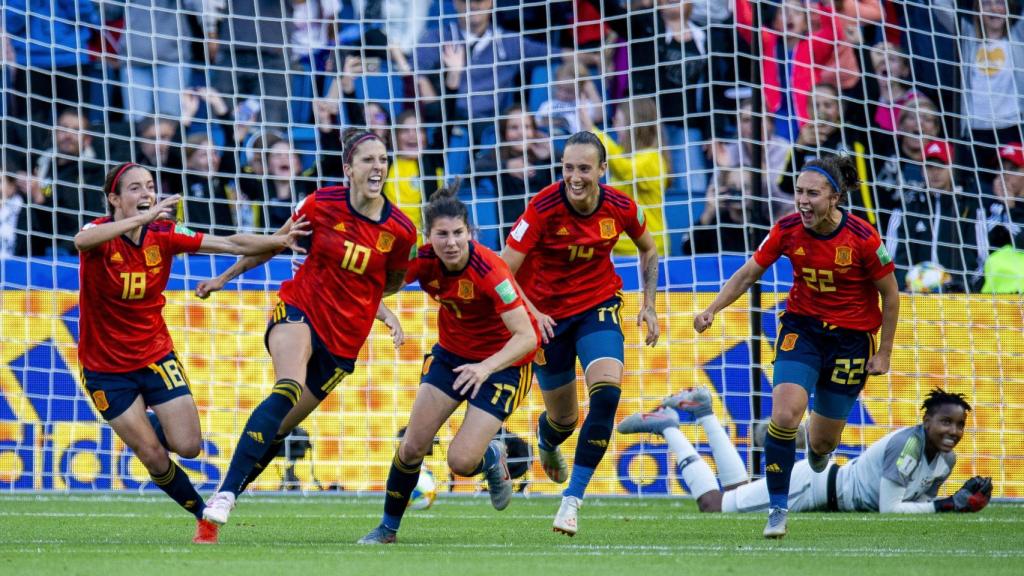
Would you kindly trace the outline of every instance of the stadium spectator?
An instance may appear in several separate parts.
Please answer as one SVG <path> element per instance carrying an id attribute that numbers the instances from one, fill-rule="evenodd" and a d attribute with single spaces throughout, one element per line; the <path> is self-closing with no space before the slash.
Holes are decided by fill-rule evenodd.
<path id="1" fill-rule="evenodd" d="M 961 147 L 958 153 L 962 163 L 969 167 L 978 169 L 977 177 L 986 182 L 992 181 L 998 168 L 997 151 L 1001 145 L 1024 140 L 1020 126 L 1024 119 L 1024 19 L 1020 18 L 1020 4 L 1015 0 L 976 0 L 972 11 L 967 13 L 960 19 L 959 26 L 961 90 L 961 110 L 964 120 L 961 133 L 970 147 Z M 937 6 L 953 8 L 954 0 L 936 0 Z M 1011 4 L 1015 16 L 1012 20 L 1007 13 Z"/>
<path id="2" fill-rule="evenodd" d="M 204 0 L 104 0 L 102 4 L 106 21 L 123 19 L 124 30 L 121 34 L 119 56 L 123 98 L 129 119 L 133 124 L 153 115 L 176 118 L 181 114 L 180 93 L 189 83 L 191 53 L 189 47 L 193 29 L 188 20 L 188 13 L 203 14 Z"/>
<path id="3" fill-rule="evenodd" d="M 180 124 L 176 121 L 166 118 L 146 118 L 135 125 L 136 146 L 134 153 L 135 161 L 152 168 L 156 179 L 159 193 L 163 195 L 180 194 L 183 186 L 183 165 Z"/>
<path id="4" fill-rule="evenodd" d="M 892 258 L 897 270 L 897 278 L 900 289 L 907 289 L 906 274 L 911 267 L 925 263 L 939 263 L 950 277 L 941 288 L 943 292 L 973 291 L 979 259 L 976 225 L 979 220 L 985 220 L 980 209 L 977 195 L 955 185 L 953 177 L 953 149 L 944 141 L 936 140 L 927 143 L 924 148 L 925 172 L 925 188 L 903 187 L 901 206 L 894 210 L 886 231 L 886 249 Z"/>
<path id="5" fill-rule="evenodd" d="M 490 249 L 472 240 L 467 207 L 457 198 L 460 178 L 452 185 L 434 192 L 425 211 L 426 233 L 430 244 L 420 249 L 406 276 L 406 282 L 416 281 L 440 305 L 437 316 L 438 340 L 424 362 L 421 381 L 407 427 L 388 473 L 383 517 L 379 526 L 357 542 L 361 544 L 394 544 L 403 515 L 419 479 L 423 460 L 431 449 L 435 435 L 464 401 L 468 406 L 446 453 L 451 471 L 466 478 L 484 474 L 493 507 L 500 512 L 510 504 L 513 488 L 505 443 L 495 437 L 529 391 L 532 380 L 531 362 L 541 340 L 539 330 L 508 265 Z M 467 298 L 468 291 L 474 291 L 475 298 Z"/>
<path id="6" fill-rule="evenodd" d="M 73 108 L 67 108 L 60 114 L 54 134 L 54 146 L 31 157 L 31 173 L 19 173 L 28 202 L 24 214 L 27 226 L 23 229 L 31 230 L 28 251 L 30 255 L 71 255 L 75 253 L 73 238 L 85 222 L 102 215 L 106 209 L 100 189 L 104 172 L 103 160 L 97 153 L 87 116 Z"/>
<path id="7" fill-rule="evenodd" d="M 1024 145 L 1018 142 L 1001 147 L 999 153 L 1002 170 L 993 183 L 994 197 L 985 199 L 984 204 L 986 218 L 984 231 L 978 234 L 979 239 L 990 233 L 995 226 L 1002 225 L 1007 228 L 1016 247 L 1024 249 Z"/>
<path id="8" fill-rule="evenodd" d="M 91 86 L 88 73 L 92 65 L 85 49 L 100 23 L 100 16 L 92 0 L 73 2 L 40 2 L 32 0 L 5 0 L 3 7 L 3 36 L 9 40 L 17 68 L 14 77 L 10 115 L 18 120 L 17 127 L 29 148 L 40 150 L 51 144 L 51 129 L 60 114 L 68 107 L 77 107 L 88 101 Z"/>
<path id="9" fill-rule="evenodd" d="M 878 210 L 878 228 L 883 230 L 887 228 L 891 212 L 901 206 L 902 192 L 905 187 L 916 188 L 925 188 L 923 152 L 926 142 L 942 137 L 942 120 L 934 103 L 926 96 L 922 94 L 908 101 L 898 110 L 898 123 L 896 133 L 896 150 L 886 156 L 876 157 L 874 187 Z"/>
<path id="10" fill-rule="evenodd" d="M 984 267 L 984 283 L 980 292 L 988 294 L 1024 294 L 1024 250 L 1014 243 L 1009 227 L 1005 225 L 997 225 L 989 235 L 989 243 L 996 251 L 988 255 Z"/>
<path id="11" fill-rule="evenodd" d="M 745 230 L 750 220 L 745 211 L 743 196 L 751 194 L 752 186 L 750 173 L 735 169 L 724 169 L 719 171 L 715 180 L 706 193 L 704 210 L 699 219 L 688 233 L 684 236 L 682 250 L 683 255 L 708 254 L 717 254 L 725 252 L 747 253 L 747 237 Z M 749 211 L 754 208 L 748 203 L 745 210 Z"/>
<path id="12" fill-rule="evenodd" d="M 658 0 L 655 7 L 644 9 L 639 6 L 628 12 L 616 0 L 604 0 L 603 5 L 609 23 L 622 38 L 629 39 L 631 98 L 637 99 L 656 94 L 660 118 L 665 137 L 662 148 L 667 149 L 671 163 L 669 194 L 697 196 L 707 188 L 706 160 L 702 150 L 703 143 L 709 141 L 711 131 L 708 27 L 695 24 L 690 19 L 694 4 L 690 1 Z"/>
<path id="13" fill-rule="evenodd" d="M 475 160 L 475 169 L 481 176 L 479 180 L 480 197 L 498 199 L 498 211 L 496 220 L 492 218 L 486 224 L 497 226 L 498 239 L 482 238 L 483 243 L 498 247 L 511 230 L 512 224 L 522 215 L 533 192 L 541 190 L 552 183 L 554 179 L 550 141 L 537 130 L 533 116 L 520 105 L 514 104 L 502 112 L 499 122 L 499 135 L 497 147 L 479 152 Z M 478 204 L 475 208 L 478 218 L 476 225 L 481 228 L 485 223 L 480 221 L 486 207 Z"/>
<path id="14" fill-rule="evenodd" d="M 636 325 L 647 324 L 645 343 L 653 347 L 661 334 L 655 307 L 658 279 L 658 250 L 653 238 L 646 228 L 642 211 L 629 196 L 599 183 L 607 169 L 606 150 L 595 134 L 581 131 L 568 139 L 562 157 L 563 179 L 535 195 L 509 235 L 503 255 L 532 304 L 545 342 L 535 366 L 546 409 L 538 418 L 539 460 L 549 479 L 560 484 L 569 479 L 569 470 L 559 446 L 574 432 L 579 416 L 576 382 L 577 357 L 583 366 L 590 407 L 580 431 L 571 478 L 553 523 L 553 530 L 572 536 L 578 532 L 578 511 L 593 474 L 607 450 L 620 397 L 624 362 L 624 339 L 619 318 L 621 281 L 611 261 L 612 241 L 625 231 L 639 248 L 644 298 Z"/>
<path id="15" fill-rule="evenodd" d="M 273 143 L 266 152 L 265 169 L 266 174 L 262 181 L 265 191 L 263 195 L 266 199 L 265 210 L 264 228 L 279 229 L 292 217 L 294 206 L 316 190 L 316 185 L 311 177 L 313 173 L 304 174 L 300 157 L 292 148 L 287 140 L 281 139 Z"/>
<path id="16" fill-rule="evenodd" d="M 843 465 L 832 463 L 825 473 L 815 473 L 807 459 L 794 464 L 789 486 L 791 512 L 829 511 L 900 513 L 978 512 L 988 505 L 992 489 L 991 478 L 976 477 L 969 479 L 952 497 L 938 498 L 938 492 L 951 475 L 956 462 L 955 448 L 962 440 L 970 407 L 962 394 L 948 393 L 936 387 L 927 395 L 922 406 L 923 416 L 921 425 L 897 429 L 869 446 L 863 453 Z M 647 414 L 633 414 L 618 424 L 620 434 L 648 433 L 663 436 L 675 457 L 682 477 L 702 512 L 762 512 L 770 506 L 768 481 L 763 478 L 751 483 L 739 454 L 712 409 L 711 393 L 705 387 L 683 391 L 664 400 L 663 409 Z M 706 432 L 722 489 L 710 468 L 679 428 L 677 408 L 691 414 Z"/>
<path id="17" fill-rule="evenodd" d="M 438 155 L 430 153 L 426 148 L 426 137 L 415 109 L 408 109 L 399 114 L 395 128 L 395 138 L 394 157 L 390 165 L 383 193 L 389 200 L 400 208 L 419 230 L 423 229 L 423 221 L 422 212 L 426 190 L 440 179 L 442 167 Z"/>
<path id="18" fill-rule="evenodd" d="M 808 461 L 814 472 L 823 472 L 839 442 L 847 419 L 868 376 L 888 373 L 899 312 L 899 296 L 892 263 L 876 231 L 868 223 L 839 207 L 841 200 L 858 186 L 857 170 L 850 156 L 830 156 L 805 163 L 797 179 L 795 200 L 799 212 L 779 220 L 753 256 L 730 278 L 713 302 L 694 319 L 694 329 L 701 334 L 712 325 L 715 314 L 736 301 L 784 254 L 792 262 L 794 277 L 779 330 L 772 393 L 772 413 L 765 445 L 766 479 L 769 496 L 769 515 L 763 534 L 767 539 L 786 536 L 791 474 L 795 457 L 795 440 L 811 394 L 815 397 L 808 429 Z M 880 326 L 883 331 L 876 351 L 874 336 Z"/>
<path id="19" fill-rule="evenodd" d="M 285 129 L 289 121 L 288 101 L 289 89 L 288 63 L 286 56 L 286 39 L 290 37 L 291 22 L 285 19 L 285 3 L 281 0 L 233 0 L 224 4 L 217 33 L 216 50 L 216 62 L 212 72 L 212 84 L 220 93 L 234 96 L 238 102 L 252 98 L 258 102 L 263 121 L 279 129 Z"/>
<path id="20" fill-rule="evenodd" d="M 21 213 L 25 210 L 25 199 L 17 187 L 14 174 L 6 172 L 0 175 L 0 259 L 16 256 L 26 256 L 27 229 L 22 225 Z"/>
<path id="21" fill-rule="evenodd" d="M 591 124 L 585 112 L 580 113 L 582 127 L 596 134 L 608 153 L 608 184 L 630 196 L 643 212 L 648 232 L 652 235 L 660 255 L 666 255 L 666 241 L 664 204 L 669 178 L 669 163 L 659 147 L 661 136 L 657 101 L 650 98 L 641 98 L 618 103 L 612 122 L 618 141 Z M 635 255 L 636 249 L 630 240 L 621 237 L 614 250 L 615 255 Z"/>
<path id="22" fill-rule="evenodd" d="M 604 115 L 604 103 L 598 91 L 597 85 L 583 66 L 578 66 L 572 62 L 564 62 L 556 67 L 554 81 L 544 90 L 549 91 L 550 98 L 542 102 L 536 111 L 536 122 L 541 130 L 553 138 L 566 138 L 581 130 L 579 118 L 579 114 L 586 114 L 591 124 L 602 124 Z"/>
<path id="23" fill-rule="evenodd" d="M 230 187 L 220 173 L 221 155 L 206 134 L 194 134 L 186 140 L 186 179 L 182 210 L 183 220 L 188 227 L 198 232 L 228 234 L 237 230 L 234 220 Z"/>

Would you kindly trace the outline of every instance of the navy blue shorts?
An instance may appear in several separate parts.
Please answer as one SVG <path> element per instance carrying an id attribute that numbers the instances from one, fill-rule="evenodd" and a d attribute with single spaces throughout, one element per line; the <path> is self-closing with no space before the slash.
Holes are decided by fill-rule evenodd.
<path id="1" fill-rule="evenodd" d="M 596 360 L 610 357 L 624 364 L 624 338 L 621 326 L 621 293 L 590 309 L 557 321 L 552 338 L 538 350 L 534 363 L 541 391 L 550 391 L 575 382 L 577 356 L 584 371 Z"/>
<path id="2" fill-rule="evenodd" d="M 191 394 L 190 386 L 182 365 L 173 351 L 166 356 L 144 368 L 125 373 L 96 372 L 83 368 L 81 372 L 83 382 L 94 404 L 105 420 L 109 421 L 117 417 L 127 410 L 141 393 L 145 406 L 157 406 L 178 397 Z"/>
<path id="3" fill-rule="evenodd" d="M 866 364 L 875 351 L 874 333 L 841 328 L 810 317 L 784 312 L 780 319 L 780 327 L 775 349 L 773 384 L 794 383 L 804 387 L 809 397 L 813 396 L 813 411 L 819 415 L 838 420 L 846 420 L 867 380 Z"/>
<path id="4" fill-rule="evenodd" d="M 504 421 L 512 414 L 529 392 L 532 382 L 532 365 L 528 363 L 519 367 L 509 367 L 493 373 L 481 386 L 474 399 L 454 390 L 453 385 L 458 375 L 453 371 L 456 367 L 480 362 L 461 357 L 435 344 L 430 354 L 425 356 L 422 372 L 421 384 L 429 384 L 440 390 L 456 401 L 464 401 Z"/>
<path id="5" fill-rule="evenodd" d="M 287 324 L 304 323 L 309 327 L 312 352 L 307 367 L 305 386 L 322 402 L 338 384 L 348 375 L 354 371 L 355 359 L 338 356 L 331 353 L 325 346 L 305 313 L 298 308 L 279 300 L 265 333 L 264 342 L 269 353 L 269 337 L 271 329 L 278 324 Z"/>

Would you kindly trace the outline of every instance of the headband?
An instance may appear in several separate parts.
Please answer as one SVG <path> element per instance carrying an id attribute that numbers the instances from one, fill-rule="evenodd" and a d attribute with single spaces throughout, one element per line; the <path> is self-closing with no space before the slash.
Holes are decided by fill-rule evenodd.
<path id="1" fill-rule="evenodd" d="M 842 191 L 835 180 L 832 175 L 828 173 L 825 169 L 817 166 L 807 166 L 809 167 L 804 167 L 802 171 L 812 171 L 820 174 L 824 176 L 836 192 L 842 193 Z"/>
<path id="2" fill-rule="evenodd" d="M 380 142 L 380 138 L 375 134 L 371 132 L 368 132 L 359 137 L 345 149 L 343 157 L 343 163 L 347 164 L 351 164 L 351 157 L 357 147 L 364 142 L 370 139 L 376 139 Z"/>
<path id="3" fill-rule="evenodd" d="M 111 192 L 117 194 L 117 184 L 122 175 L 129 169 L 134 167 L 138 167 L 138 165 L 132 162 L 128 162 L 117 172 L 112 181 Z"/>

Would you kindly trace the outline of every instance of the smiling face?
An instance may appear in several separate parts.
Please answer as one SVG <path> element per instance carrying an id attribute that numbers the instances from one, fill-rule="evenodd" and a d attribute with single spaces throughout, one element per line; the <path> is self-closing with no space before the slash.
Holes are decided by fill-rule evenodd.
<path id="1" fill-rule="evenodd" d="M 820 122 L 826 122 L 832 124 L 837 124 L 840 120 L 840 101 L 837 94 L 830 85 L 820 85 L 814 89 L 809 105 L 813 107 L 811 112 L 816 120 Z"/>
<path id="2" fill-rule="evenodd" d="M 588 206 L 596 201 L 600 190 L 599 183 L 607 168 L 607 163 L 601 163 L 598 149 L 594 146 L 586 144 L 574 144 L 565 147 L 562 159 L 563 169 L 563 178 L 565 182 L 567 195 L 571 203 L 580 206 Z"/>
<path id="3" fill-rule="evenodd" d="M 415 116 L 408 116 L 400 120 L 400 124 L 396 129 L 396 135 L 397 153 L 406 156 L 418 156 L 420 152 L 425 146 L 425 134 L 418 124 Z"/>
<path id="4" fill-rule="evenodd" d="M 354 196 L 361 196 L 363 201 L 377 199 L 381 197 L 385 178 L 388 170 L 388 158 L 386 149 L 383 143 L 375 138 L 370 138 L 359 144 L 353 151 L 349 163 L 343 165 L 344 172 L 350 184 L 350 188 Z"/>
<path id="5" fill-rule="evenodd" d="M 156 200 L 156 186 L 152 175 L 146 168 L 136 166 L 126 170 L 116 182 L 117 188 L 108 195 L 108 201 L 113 210 L 114 221 L 131 217 L 148 210 L 153 206 Z"/>
<path id="6" fill-rule="evenodd" d="M 962 438 L 966 424 L 966 412 L 963 407 L 952 403 L 939 405 L 931 414 L 925 415 L 923 420 L 926 442 L 931 451 L 952 452 Z"/>
<path id="7" fill-rule="evenodd" d="M 798 176 L 794 198 L 797 210 L 800 215 L 804 227 L 818 231 L 825 231 L 835 219 L 834 211 L 837 211 L 839 196 L 838 192 L 834 190 L 828 180 L 822 174 L 811 171 L 804 171 Z"/>
<path id="8" fill-rule="evenodd" d="M 467 223 L 461 218 L 442 216 L 431 222 L 428 238 L 435 252 L 447 269 L 452 270 L 459 270 L 465 267 L 469 257 L 469 247 L 470 233 Z"/>

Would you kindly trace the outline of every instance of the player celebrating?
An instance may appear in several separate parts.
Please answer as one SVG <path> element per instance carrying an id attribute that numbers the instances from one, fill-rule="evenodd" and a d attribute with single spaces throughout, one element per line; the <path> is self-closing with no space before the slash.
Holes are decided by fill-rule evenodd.
<path id="1" fill-rule="evenodd" d="M 970 479 L 951 497 L 937 499 L 938 492 L 953 470 L 956 460 L 954 449 L 962 438 L 970 406 L 962 395 L 935 388 L 927 395 L 922 405 L 923 419 L 920 425 L 899 429 L 883 437 L 845 465 L 831 464 L 826 475 L 814 473 L 807 459 L 797 462 L 793 468 L 789 487 L 790 509 L 795 512 L 812 511 L 862 511 L 890 513 L 978 512 L 988 504 L 992 490 L 991 478 L 975 477 Z M 675 409 L 665 409 L 647 414 L 634 414 L 619 423 L 618 430 L 622 434 L 649 433 L 662 435 L 675 455 L 680 474 L 703 512 L 753 512 L 766 510 L 771 505 L 766 478 L 750 483 L 738 453 L 712 411 L 711 396 L 707 388 L 695 388 L 666 399 L 663 406 L 673 408 L 681 406 L 705 429 L 724 491 L 720 491 L 713 472 L 678 428 L 679 418 Z"/>
<path id="2" fill-rule="evenodd" d="M 73 239 L 80 254 L 80 294 L 81 334 L 78 352 L 84 385 L 98 410 L 117 435 L 143 463 L 156 485 L 199 520 L 194 543 L 216 543 L 217 527 L 202 520 L 204 503 L 184 471 L 167 455 L 170 450 L 186 458 L 195 458 L 201 452 L 201 425 L 185 373 L 173 349 L 173 343 L 161 313 L 165 302 L 163 292 L 169 280 L 173 256 L 187 252 L 246 254 L 272 253 L 294 245 L 296 239 L 307 233 L 304 221 L 284 235 L 263 237 L 246 234 L 220 237 L 193 232 L 172 221 L 175 207 L 181 198 L 177 194 L 157 202 L 154 178 L 148 169 L 130 162 L 119 165 L 107 174 L 104 189 L 111 214 L 87 224 Z"/>
<path id="3" fill-rule="evenodd" d="M 573 536 L 577 531 L 578 510 L 591 477 L 608 447 L 619 401 L 624 359 L 624 339 L 620 323 L 622 279 L 616 274 L 609 255 L 621 233 L 626 232 L 639 249 L 643 276 L 644 301 L 636 325 L 647 324 L 646 344 L 654 346 L 660 334 L 655 308 L 658 275 L 658 252 L 651 234 L 646 230 L 643 213 L 631 198 L 612 188 L 598 183 L 607 169 L 605 148 L 595 134 L 581 131 L 568 139 L 563 154 L 563 180 L 542 190 L 530 203 L 511 231 L 503 256 L 522 286 L 536 313 L 545 342 L 534 363 L 546 410 L 538 419 L 539 458 L 549 479 L 563 484 L 569 473 L 559 447 L 573 432 L 578 420 L 575 366 L 578 357 L 583 368 L 591 405 L 580 432 L 570 481 L 553 524 L 554 531 Z"/>
<path id="4" fill-rule="evenodd" d="M 421 248 L 406 277 L 406 282 L 418 281 L 423 290 L 440 303 L 438 318 L 439 340 L 425 360 L 421 382 L 407 428 L 396 453 L 388 476 L 382 523 L 358 542 L 362 544 L 394 544 L 398 528 L 420 473 L 420 467 L 440 427 L 465 400 L 469 404 L 463 421 L 448 450 L 448 464 L 455 474 L 470 477 L 484 472 L 493 506 L 502 511 L 511 502 L 512 486 L 504 443 L 493 438 L 530 389 L 532 378 L 531 361 L 541 337 L 506 263 L 486 247 L 471 239 L 466 205 L 456 198 L 460 181 L 434 192 L 426 209 L 425 221 L 429 244 Z"/>
<path id="5" fill-rule="evenodd" d="M 807 162 L 798 176 L 794 198 L 798 212 L 779 220 L 755 254 L 732 276 L 709 307 L 694 318 L 694 328 L 699 334 L 712 325 L 714 314 L 730 305 L 761 277 L 765 270 L 783 255 L 790 259 L 795 276 L 776 343 L 772 399 L 773 405 L 765 446 L 767 487 L 772 501 L 764 534 L 767 539 L 785 536 L 790 477 L 795 458 L 795 443 L 798 427 L 812 393 L 815 399 L 808 429 L 808 461 L 814 472 L 822 472 L 838 444 L 848 416 L 868 376 L 887 373 L 898 318 L 899 300 L 893 265 L 876 231 L 869 224 L 839 207 L 839 200 L 858 186 L 855 163 L 849 156 L 831 156 Z M 881 343 L 875 351 L 874 333 L 881 327 Z M 878 292 L 883 299 L 882 311 L 878 306 Z"/>
<path id="6" fill-rule="evenodd" d="M 252 482 L 277 454 L 289 432 L 305 419 L 350 372 L 370 330 L 376 314 L 388 323 L 397 344 L 402 335 L 396 319 L 380 306 L 382 298 L 399 290 L 416 243 L 414 225 L 382 193 L 388 162 L 387 149 L 379 137 L 368 131 L 350 129 L 344 134 L 342 154 L 343 170 L 350 186 L 327 187 L 316 191 L 300 203 L 293 218 L 278 233 L 285 234 L 304 217 L 312 227 L 312 240 L 308 257 L 293 279 L 283 283 L 264 340 L 272 359 L 276 381 L 270 395 L 253 411 L 243 430 L 219 490 L 209 501 L 203 517 L 219 526 L 227 522 L 237 496 Z M 218 277 L 200 284 L 196 292 L 203 299 L 246 270 L 267 261 L 266 257 L 244 258 Z"/>

